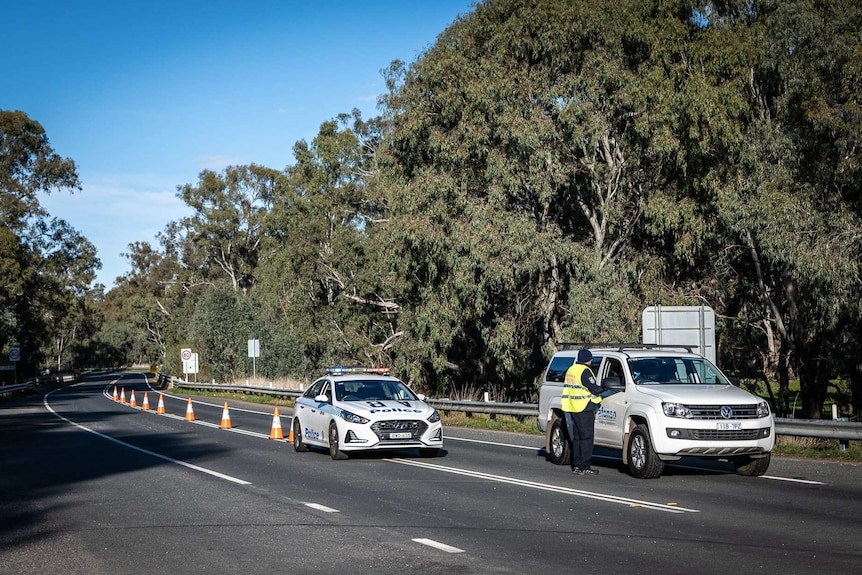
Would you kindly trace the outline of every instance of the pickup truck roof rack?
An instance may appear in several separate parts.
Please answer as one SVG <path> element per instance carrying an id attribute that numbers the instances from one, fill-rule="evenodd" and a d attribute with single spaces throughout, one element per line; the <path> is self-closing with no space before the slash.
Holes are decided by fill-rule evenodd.
<path id="1" fill-rule="evenodd" d="M 585 349 L 604 348 L 616 349 L 621 352 L 633 349 L 682 349 L 694 354 L 695 346 L 687 344 L 656 344 L 634 343 L 593 343 L 571 342 L 560 342 L 556 344 L 562 350 L 587 348 Z"/>

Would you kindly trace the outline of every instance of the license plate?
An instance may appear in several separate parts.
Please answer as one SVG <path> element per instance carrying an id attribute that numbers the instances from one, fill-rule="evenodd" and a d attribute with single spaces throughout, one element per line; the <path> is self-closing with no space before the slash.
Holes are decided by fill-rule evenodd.
<path id="1" fill-rule="evenodd" d="M 394 432 L 389 434 L 389 438 L 392 439 L 408 439 L 412 438 L 412 433 L 410 432 Z"/>
<path id="2" fill-rule="evenodd" d="M 718 422 L 717 425 L 717 430 L 741 430 L 741 422 Z"/>

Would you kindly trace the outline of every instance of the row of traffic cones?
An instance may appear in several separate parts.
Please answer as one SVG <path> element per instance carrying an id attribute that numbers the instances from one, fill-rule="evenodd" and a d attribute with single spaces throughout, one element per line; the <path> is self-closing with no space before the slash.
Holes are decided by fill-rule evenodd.
<path id="1" fill-rule="evenodd" d="M 277 406 L 274 411 L 272 425 L 270 435 L 270 439 L 284 439 L 284 435 L 280 420 L 280 416 Z M 232 429 L 228 403 L 225 401 L 220 426 L 221 429 Z M 189 397 L 185 417 L 185 421 L 195 421 L 195 417 L 192 399 Z M 121 388 L 119 397 L 115 386 L 113 392 L 113 399 L 124 404 L 126 403 L 125 393 L 124 388 Z M 157 414 L 165 414 L 165 409 L 163 396 L 160 392 L 157 408 Z M 150 410 L 147 392 L 145 392 L 141 408 L 145 411 Z M 130 407 L 137 407 L 134 390 L 132 390 L 129 401 Z M 291 428 L 288 438 L 289 443 L 293 441 L 293 429 Z"/>

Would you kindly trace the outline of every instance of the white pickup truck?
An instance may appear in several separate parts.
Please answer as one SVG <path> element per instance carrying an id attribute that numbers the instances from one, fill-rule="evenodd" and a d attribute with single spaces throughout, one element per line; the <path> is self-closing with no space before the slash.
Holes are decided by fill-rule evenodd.
<path id="1" fill-rule="evenodd" d="M 707 359 L 691 351 L 690 347 L 640 344 L 588 346 L 593 354 L 592 369 L 602 387 L 612 393 L 603 399 L 596 417 L 595 445 L 621 450 L 624 463 L 635 478 L 659 478 L 666 462 L 690 456 L 728 460 L 734 464 L 738 474 L 750 476 L 763 475 L 767 470 L 775 440 L 774 418 L 766 401 L 740 388 Z M 568 464 L 571 456 L 560 399 L 565 373 L 574 361 L 579 345 L 554 354 L 545 372 L 539 398 L 538 427 L 546 433 L 546 453 L 554 464 Z"/>

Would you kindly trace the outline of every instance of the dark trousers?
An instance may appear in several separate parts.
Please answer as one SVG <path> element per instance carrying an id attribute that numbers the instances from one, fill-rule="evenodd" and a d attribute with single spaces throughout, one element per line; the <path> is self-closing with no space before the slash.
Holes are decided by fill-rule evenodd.
<path id="1" fill-rule="evenodd" d="M 593 452 L 595 416 L 596 411 L 590 410 L 582 412 L 565 412 L 565 417 L 568 434 L 572 444 L 572 459 L 571 461 L 572 469 L 590 469 L 590 464 Z"/>

